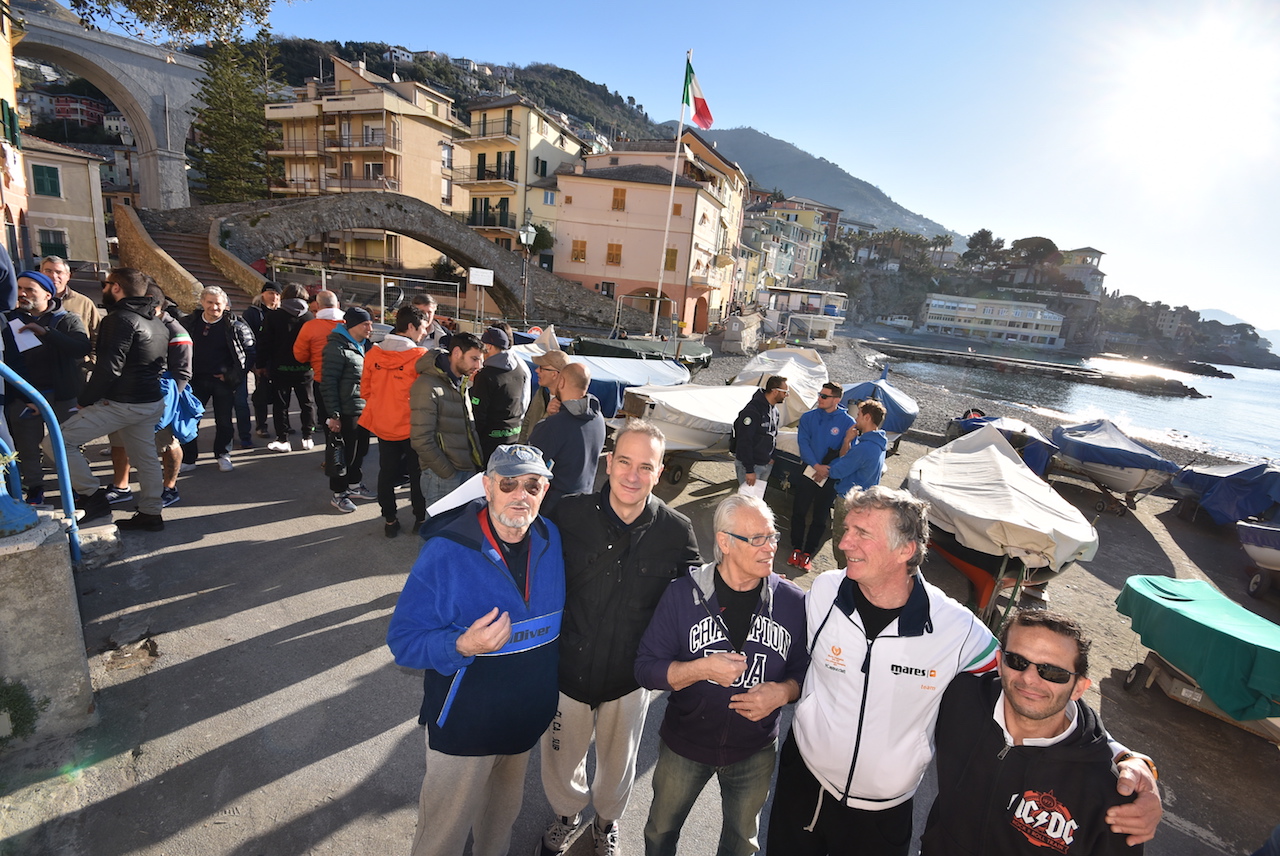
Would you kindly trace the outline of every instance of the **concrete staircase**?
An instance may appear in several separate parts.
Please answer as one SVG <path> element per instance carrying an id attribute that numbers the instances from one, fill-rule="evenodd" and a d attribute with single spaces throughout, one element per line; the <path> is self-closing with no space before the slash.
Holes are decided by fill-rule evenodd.
<path id="1" fill-rule="evenodd" d="M 150 238 L 189 273 L 206 286 L 217 286 L 223 289 L 229 297 L 230 309 L 238 316 L 250 305 L 252 298 L 244 293 L 242 289 L 228 281 L 214 266 L 209 257 L 208 237 L 204 234 L 198 235 L 173 232 L 151 231 Z"/>

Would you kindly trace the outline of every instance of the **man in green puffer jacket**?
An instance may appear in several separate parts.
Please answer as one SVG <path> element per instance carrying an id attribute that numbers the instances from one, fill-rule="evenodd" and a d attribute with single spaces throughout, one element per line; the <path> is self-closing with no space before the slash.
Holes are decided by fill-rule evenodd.
<path id="1" fill-rule="evenodd" d="M 323 351 L 322 364 L 323 374 L 321 394 L 327 413 L 326 425 L 332 438 L 337 436 L 345 448 L 346 476 L 330 477 L 330 488 L 333 492 L 332 505 L 344 514 L 356 511 L 353 499 L 375 500 L 377 495 L 362 483 L 362 461 L 368 450 L 370 433 L 357 423 L 364 408 L 364 401 L 359 391 L 365 353 L 372 328 L 371 315 L 364 309 L 353 307 L 346 310 L 343 323 L 330 333 Z"/>
<path id="2" fill-rule="evenodd" d="M 480 340 L 470 333 L 457 333 L 451 337 L 449 350 L 435 349 L 427 352 L 417 363 L 418 376 L 410 390 L 410 442 L 421 463 L 423 493 L 428 507 L 478 472 L 482 463 L 479 438 L 468 402 L 468 385 L 484 363 Z"/>

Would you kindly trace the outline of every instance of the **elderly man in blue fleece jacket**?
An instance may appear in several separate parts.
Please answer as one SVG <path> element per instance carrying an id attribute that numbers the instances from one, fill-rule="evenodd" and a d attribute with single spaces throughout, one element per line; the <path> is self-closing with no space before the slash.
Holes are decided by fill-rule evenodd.
<path id="1" fill-rule="evenodd" d="M 758 851 L 759 814 L 767 796 L 774 765 L 781 707 L 797 699 L 808 663 L 804 594 L 796 585 L 771 571 L 779 537 L 770 508 L 758 498 L 734 493 L 719 504 L 714 517 L 716 562 L 692 570 L 669 585 L 641 642 L 636 661 L 636 677 L 646 688 L 672 691 L 660 731 L 661 743 L 653 778 L 653 799 L 645 829 L 646 856 L 675 856 L 681 828 L 707 781 L 714 775 L 719 779 L 723 817 L 717 856 L 750 856 Z"/>
<path id="2" fill-rule="evenodd" d="M 473 835 L 473 856 L 504 856 L 509 848 L 512 827 L 520 812 L 529 753 L 556 714 L 558 695 L 558 638 L 565 591 L 561 540 L 557 527 L 537 516 L 552 475 L 539 451 L 529 446 L 498 446 L 489 460 L 484 479 L 485 498 L 429 519 L 421 531 L 426 542 L 405 584 L 389 626 L 386 640 L 399 665 L 424 671 L 424 698 L 418 722 L 427 726 L 426 771 L 412 856 L 461 856 L 469 833 Z"/>

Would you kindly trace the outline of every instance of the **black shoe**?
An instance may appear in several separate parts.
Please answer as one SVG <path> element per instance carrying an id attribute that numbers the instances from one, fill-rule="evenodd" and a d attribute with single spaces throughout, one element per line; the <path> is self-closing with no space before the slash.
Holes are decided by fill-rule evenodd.
<path id="1" fill-rule="evenodd" d="M 423 517 L 419 518 L 415 516 L 413 527 L 413 531 L 416 533 L 420 533 L 421 529 L 425 524 L 426 520 L 425 514 Z"/>
<path id="2" fill-rule="evenodd" d="M 75 504 L 77 509 L 83 512 L 79 522 L 83 523 L 104 516 L 111 518 L 111 506 L 105 489 L 100 488 L 91 496 L 76 495 Z"/>
<path id="3" fill-rule="evenodd" d="M 384 523 L 384 535 L 388 538 L 394 538 L 398 536 L 401 530 L 401 525 L 398 519 Z"/>
<path id="4" fill-rule="evenodd" d="M 157 514 L 153 515 L 138 512 L 131 517 L 117 522 L 117 528 L 124 530 L 161 531 L 166 527 L 161 515 Z"/>

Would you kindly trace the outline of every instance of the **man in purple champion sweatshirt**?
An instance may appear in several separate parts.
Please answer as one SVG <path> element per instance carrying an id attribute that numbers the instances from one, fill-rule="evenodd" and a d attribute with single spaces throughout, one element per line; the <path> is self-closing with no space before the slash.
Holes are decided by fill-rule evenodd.
<path id="1" fill-rule="evenodd" d="M 758 851 L 759 814 L 767 796 L 774 766 L 780 709 L 798 698 L 808 659 L 804 594 L 795 584 L 771 572 L 779 538 L 771 509 L 760 499 L 735 493 L 722 501 L 715 512 L 715 562 L 692 570 L 669 585 L 641 642 L 636 661 L 636 678 L 646 688 L 672 691 L 660 731 L 661 744 L 652 779 L 653 799 L 645 829 L 646 856 L 674 856 L 683 823 L 708 780 L 717 775 L 724 809 L 718 856 L 750 856 Z"/>

